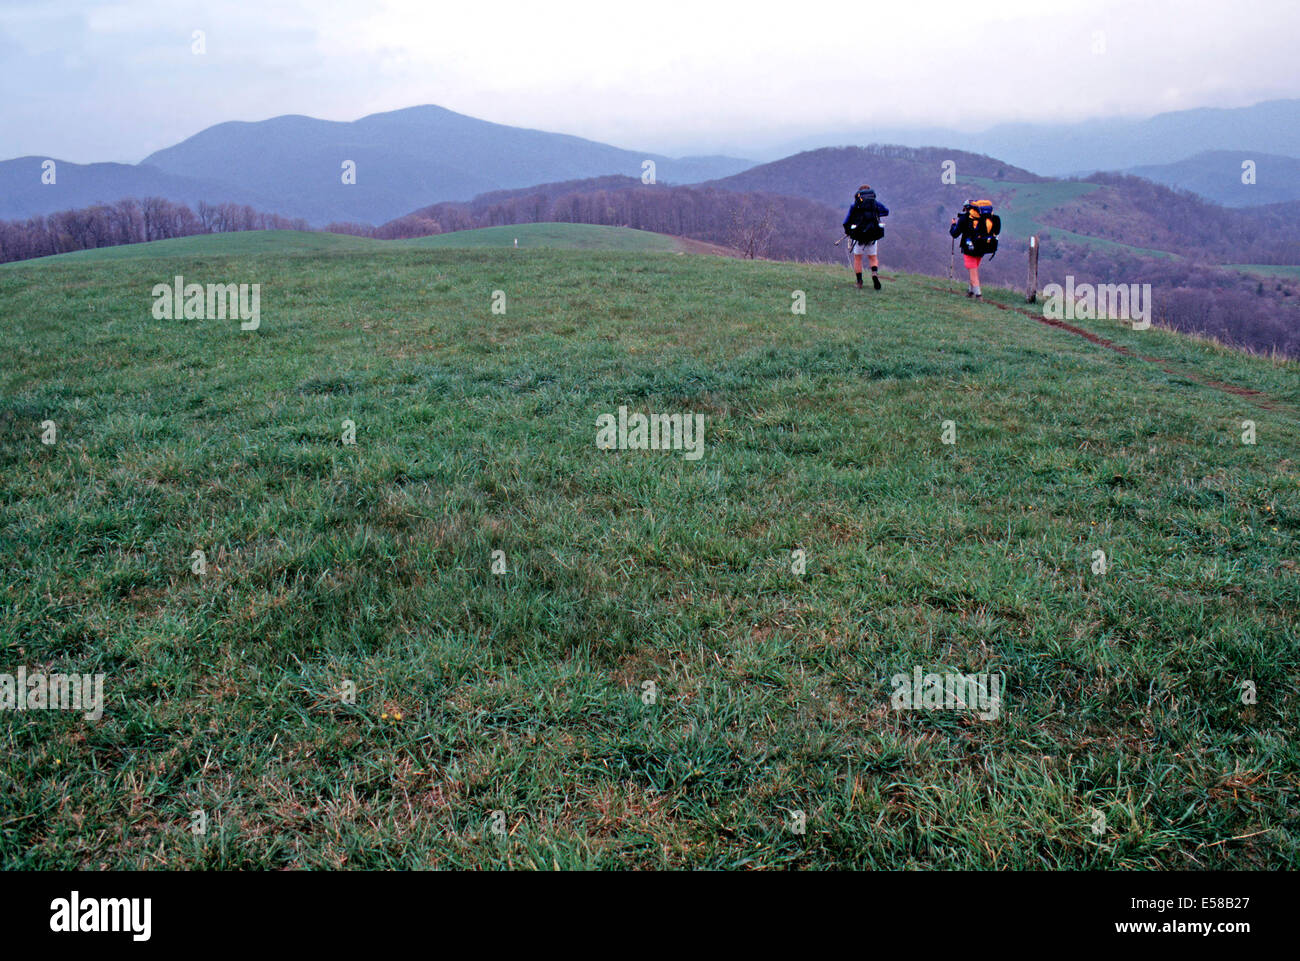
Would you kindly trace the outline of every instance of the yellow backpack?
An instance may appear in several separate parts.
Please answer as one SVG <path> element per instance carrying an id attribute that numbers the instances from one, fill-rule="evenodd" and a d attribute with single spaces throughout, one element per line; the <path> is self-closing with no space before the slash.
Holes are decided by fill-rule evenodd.
<path id="1" fill-rule="evenodd" d="M 967 214 L 973 223 L 974 242 L 970 253 L 994 255 L 998 248 L 998 237 L 1001 227 L 1000 217 L 993 212 L 993 202 L 987 199 L 969 201 L 966 207 Z"/>

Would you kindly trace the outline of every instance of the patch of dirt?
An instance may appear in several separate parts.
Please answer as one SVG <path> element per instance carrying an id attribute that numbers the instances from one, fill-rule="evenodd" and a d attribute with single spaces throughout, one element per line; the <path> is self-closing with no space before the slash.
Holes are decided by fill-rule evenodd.
<path id="1" fill-rule="evenodd" d="M 719 256 L 736 259 L 740 257 L 739 251 L 719 245 L 683 237 L 676 237 L 677 242 L 681 245 L 682 249 L 685 253 Z"/>

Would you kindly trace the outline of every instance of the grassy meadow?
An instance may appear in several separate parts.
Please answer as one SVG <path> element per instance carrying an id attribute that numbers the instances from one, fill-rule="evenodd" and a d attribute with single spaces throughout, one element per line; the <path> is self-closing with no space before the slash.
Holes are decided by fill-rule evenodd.
<path id="1" fill-rule="evenodd" d="M 388 241 L 341 234 L 279 230 L 238 232 L 218 235 L 200 235 L 143 243 L 83 250 L 23 262 L 24 270 L 80 262 L 102 263 L 123 260 L 162 260 L 172 263 L 183 257 L 201 260 L 214 254 L 221 257 L 268 254 L 332 253 L 453 248 L 512 248 L 516 239 L 523 248 L 657 252 L 683 252 L 691 248 L 688 240 L 652 232 L 600 225 L 543 223 L 482 228 L 404 240 Z M 20 269 L 3 263 L 0 269 Z"/>
<path id="2" fill-rule="evenodd" d="M 688 250 L 688 243 L 679 238 L 648 231 L 602 225 L 555 223 L 537 223 L 490 227 L 460 231 L 402 241 L 397 243 L 427 249 L 496 247 L 513 247 L 515 239 L 523 249 L 540 247 L 560 249 L 655 252 L 675 252 Z"/>
<path id="3" fill-rule="evenodd" d="M 0 868 L 639 868 L 1104 869 L 1300 867 L 1300 365 L 1245 356 L 1168 332 L 1077 322 L 1151 362 L 950 292 L 942 280 L 886 273 L 884 292 L 857 292 L 844 268 L 665 254 L 622 236 L 607 250 L 451 246 L 447 237 L 403 244 L 301 235 L 230 235 L 72 255 L 0 268 L 0 668 L 105 674 L 106 706 L 98 722 L 70 712 L 0 711 Z M 922 670 L 1004 675 L 1001 716 L 891 708 L 891 676 Z M 178 274 L 195 283 L 261 283 L 261 328 L 242 332 L 236 320 L 153 320 L 151 288 Z M 705 453 L 596 449 L 596 418 L 618 410 L 705 415 Z"/>

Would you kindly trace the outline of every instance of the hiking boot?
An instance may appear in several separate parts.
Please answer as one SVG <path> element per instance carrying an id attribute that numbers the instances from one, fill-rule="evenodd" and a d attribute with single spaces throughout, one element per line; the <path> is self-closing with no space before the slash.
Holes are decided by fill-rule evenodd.
<path id="1" fill-rule="evenodd" d="M 975 301 L 982 302 L 983 300 L 982 295 L 978 293 L 972 295 Z"/>
<path id="2" fill-rule="evenodd" d="M 972 298 L 976 296 L 973 290 L 969 289 L 966 293 L 966 298 Z"/>
<path id="3" fill-rule="evenodd" d="M 873 274 L 872 279 L 873 285 L 875 290 L 881 290 L 882 286 L 881 282 L 878 276 L 874 275 Z"/>
<path id="4" fill-rule="evenodd" d="M 858 290 L 862 290 L 864 285 L 863 286 L 863 281 L 859 279 L 856 282 L 856 287 Z"/>

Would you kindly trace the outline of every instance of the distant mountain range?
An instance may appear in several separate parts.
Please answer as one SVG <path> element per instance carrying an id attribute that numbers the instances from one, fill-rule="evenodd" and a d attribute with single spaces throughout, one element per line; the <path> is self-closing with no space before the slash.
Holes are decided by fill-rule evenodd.
<path id="1" fill-rule="evenodd" d="M 44 183 L 42 177 L 47 157 L 29 156 L 0 162 L 0 219 L 19 219 L 116 201 L 123 198 L 157 196 L 193 207 L 202 201 L 241 203 L 268 210 L 274 206 L 273 198 L 234 184 L 221 184 L 166 172 L 154 166 L 111 163 L 80 164 L 56 160 L 53 171 L 54 183 Z"/>
<path id="2" fill-rule="evenodd" d="M 18 219 L 132 197 L 157 196 L 185 204 L 234 202 L 318 226 L 342 222 L 379 224 L 432 204 L 465 201 L 486 193 L 603 176 L 642 177 L 645 161 L 653 161 L 658 183 L 682 185 L 712 182 L 727 190 L 779 190 L 837 205 L 845 184 L 866 175 L 853 170 L 847 155 L 822 155 L 810 166 L 795 155 L 758 167 L 750 160 L 718 156 L 674 158 L 618 148 L 582 138 L 486 122 L 435 106 L 417 106 L 342 123 L 289 115 L 264 121 L 221 123 L 149 156 L 138 165 L 58 163 L 56 184 L 41 183 L 42 156 L 0 161 L 0 219 Z M 1101 120 L 1059 125 L 1002 125 L 985 131 L 864 129 L 838 133 L 810 143 L 820 149 L 829 140 L 940 146 L 908 156 L 912 168 L 923 155 L 927 176 L 938 189 L 941 163 L 953 159 L 959 176 L 1032 183 L 1038 175 L 1088 174 L 1100 170 L 1134 173 L 1235 207 L 1300 200 L 1300 108 L 1300 100 L 1278 100 L 1238 109 L 1205 109 L 1163 114 L 1143 121 Z M 1241 162 L 1256 161 L 1256 184 L 1241 185 Z M 889 165 L 889 147 L 873 154 L 878 170 Z M 355 183 L 344 183 L 344 164 L 355 164 Z"/>
<path id="3" fill-rule="evenodd" d="M 1129 170 L 1137 166 L 1168 164 L 1208 151 L 1242 151 L 1241 158 L 1246 160 L 1251 151 L 1300 158 L 1300 98 L 1265 102 L 1242 108 L 1203 108 L 1159 114 L 1145 120 L 1103 119 L 1064 124 L 1002 124 L 983 130 L 930 127 L 919 128 L 857 126 L 800 138 L 765 153 L 772 159 L 798 151 L 834 144 L 892 143 L 913 146 L 944 146 L 990 155 L 1039 174 L 1061 176 L 1104 170 Z"/>
<path id="4" fill-rule="evenodd" d="M 1174 163 L 1133 167 L 1124 172 L 1169 186 L 1190 191 L 1224 206 L 1238 207 L 1255 206 L 1300 200 L 1300 159 L 1246 150 L 1207 151 Z M 1243 163 L 1253 161 L 1253 183 L 1244 183 Z"/>
<path id="5" fill-rule="evenodd" d="M 992 157 L 951 149 L 902 147 L 891 145 L 879 145 L 868 148 L 847 147 L 810 150 L 709 182 L 727 190 L 754 191 L 805 197 L 838 207 L 846 205 L 859 182 L 869 181 L 888 205 L 891 196 L 912 210 L 940 208 L 952 215 L 973 190 L 985 190 L 970 179 L 1032 183 L 1047 179 Z M 945 183 L 941 176 L 945 161 L 953 162 L 954 183 Z"/>
<path id="6" fill-rule="evenodd" d="M 215 125 L 178 144 L 151 154 L 140 165 L 59 163 L 56 185 L 41 184 L 39 157 L 0 162 L 0 218 L 26 217 L 131 196 L 155 195 L 192 205 L 198 201 L 247 203 L 267 212 L 303 218 L 316 227 L 332 221 L 382 222 L 424 203 L 468 199 L 483 192 L 571 178 L 617 174 L 642 176 L 644 160 L 654 161 L 657 181 L 691 183 L 735 173 L 752 165 L 751 161 L 726 157 L 671 157 L 622 149 L 572 136 L 506 126 L 472 118 L 435 106 L 418 106 L 340 123 L 289 115 L 255 123 L 232 122 Z M 355 163 L 355 184 L 343 183 L 344 162 Z"/>

